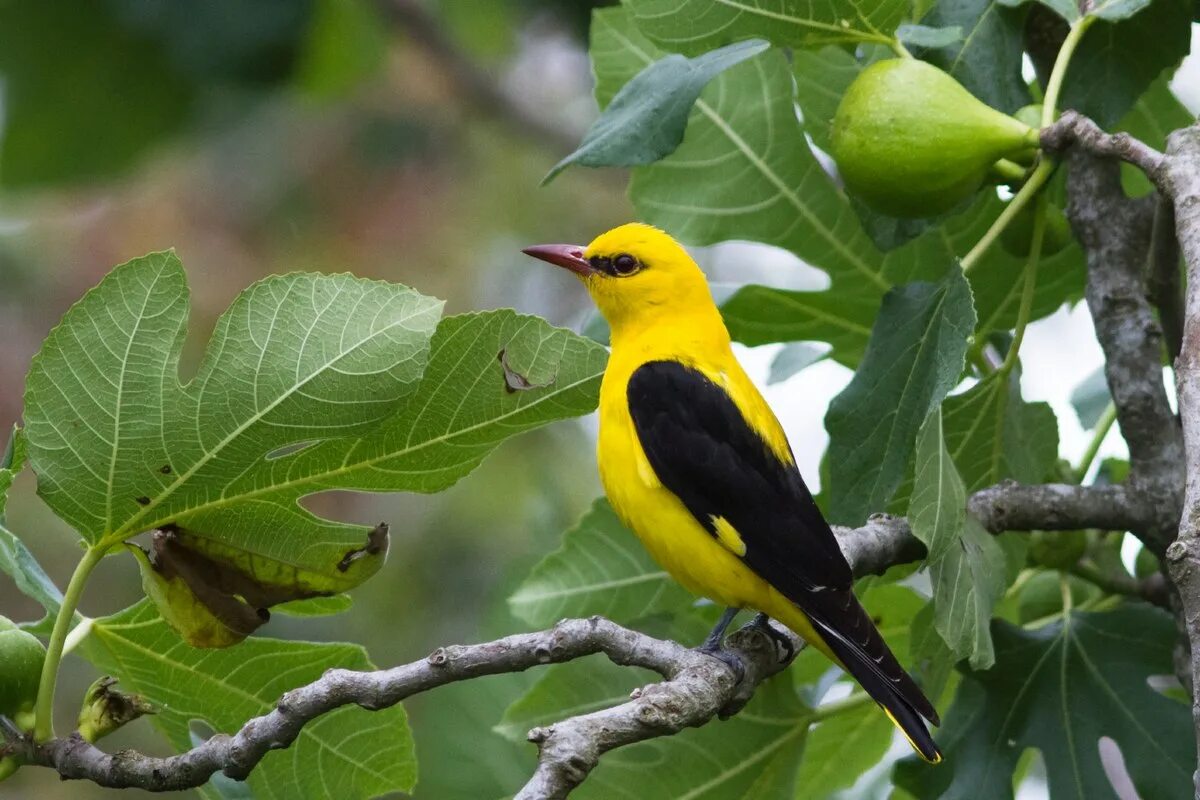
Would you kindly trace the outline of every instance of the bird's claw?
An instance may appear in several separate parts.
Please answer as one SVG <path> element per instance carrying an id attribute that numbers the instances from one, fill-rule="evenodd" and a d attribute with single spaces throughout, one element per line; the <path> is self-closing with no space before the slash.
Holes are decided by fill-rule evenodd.
<path id="1" fill-rule="evenodd" d="M 790 637 L 773 627 L 770 623 L 768 615 L 764 613 L 758 613 L 746 627 L 760 632 L 767 636 L 778 648 L 782 649 L 784 656 L 780 659 L 780 663 L 786 663 L 794 657 L 796 651 Z"/>
<path id="2" fill-rule="evenodd" d="M 708 641 L 695 648 L 696 652 L 702 653 L 721 661 L 729 667 L 735 676 L 735 685 L 740 683 L 744 680 L 746 672 L 745 665 L 738 654 L 730 650 L 725 649 L 719 642 L 715 643 Z"/>

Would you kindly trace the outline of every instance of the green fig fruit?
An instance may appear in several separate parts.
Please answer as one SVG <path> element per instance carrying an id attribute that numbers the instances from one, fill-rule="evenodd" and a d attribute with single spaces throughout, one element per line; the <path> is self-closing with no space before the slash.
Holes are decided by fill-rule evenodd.
<path id="1" fill-rule="evenodd" d="M 1088 543 L 1086 531 L 1034 531 L 1030 538 L 1029 557 L 1037 564 L 1056 569 L 1066 569 L 1076 564 L 1086 551 Z"/>
<path id="2" fill-rule="evenodd" d="M 20 629 L 5 617 L 0 617 L 0 715 L 14 717 L 32 708 L 36 699 L 45 652 L 45 648 L 35 636 Z"/>
<path id="3" fill-rule="evenodd" d="M 865 68 L 846 90 L 833 119 L 831 151 L 848 191 L 877 211 L 896 217 L 929 217 L 947 211 L 971 196 L 982 186 L 993 163 L 1003 158 L 1019 158 L 1038 145 L 1037 130 L 980 102 L 948 74 L 930 64 L 909 58 L 879 61 Z"/>
<path id="4" fill-rule="evenodd" d="M 1035 204 L 1030 203 L 1021 209 L 1002 232 L 1000 237 L 1001 245 L 1009 254 L 1022 258 L 1027 257 L 1031 251 L 1035 213 Z M 1069 223 L 1061 209 L 1051 204 L 1046 205 L 1046 223 L 1043 236 L 1041 254 L 1045 256 L 1053 255 L 1067 246 L 1072 240 L 1072 234 Z"/>

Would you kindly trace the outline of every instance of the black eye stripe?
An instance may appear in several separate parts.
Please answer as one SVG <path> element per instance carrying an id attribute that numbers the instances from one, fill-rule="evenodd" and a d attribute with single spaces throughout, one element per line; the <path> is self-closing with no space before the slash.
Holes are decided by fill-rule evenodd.
<path id="1" fill-rule="evenodd" d="M 623 277 L 635 274 L 644 267 L 635 256 L 627 253 L 621 253 L 611 257 L 605 256 L 594 256 L 589 259 L 590 265 L 595 269 L 613 277 Z"/>

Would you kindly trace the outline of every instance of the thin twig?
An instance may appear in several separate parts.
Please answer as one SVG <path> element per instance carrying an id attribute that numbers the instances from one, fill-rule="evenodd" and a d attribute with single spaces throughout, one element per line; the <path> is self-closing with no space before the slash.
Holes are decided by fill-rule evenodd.
<path id="1" fill-rule="evenodd" d="M 1113 573 L 1102 571 L 1088 561 L 1081 561 L 1070 568 L 1069 572 L 1094 584 L 1109 594 L 1123 595 L 1140 599 L 1170 610 L 1169 594 L 1164 576 L 1157 572 L 1143 579 L 1138 579 L 1123 573 Z"/>

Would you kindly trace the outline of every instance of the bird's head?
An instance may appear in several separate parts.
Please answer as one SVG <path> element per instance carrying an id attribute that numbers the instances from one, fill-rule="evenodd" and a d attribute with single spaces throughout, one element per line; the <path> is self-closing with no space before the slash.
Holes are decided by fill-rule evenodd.
<path id="1" fill-rule="evenodd" d="M 585 285 L 598 308 L 616 333 L 627 327 L 647 325 L 655 321 L 713 309 L 713 301 L 703 273 L 681 245 L 662 230 L 640 223 L 628 223 L 602 234 L 587 245 L 541 245 L 525 248 L 522 252 L 573 272 Z"/>

